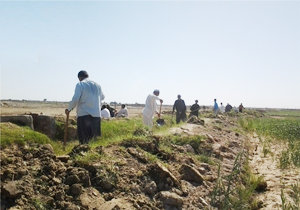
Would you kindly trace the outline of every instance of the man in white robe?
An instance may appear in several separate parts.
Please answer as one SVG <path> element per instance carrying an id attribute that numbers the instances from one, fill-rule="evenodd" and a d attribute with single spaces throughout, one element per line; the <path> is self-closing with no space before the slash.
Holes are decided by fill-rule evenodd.
<path id="1" fill-rule="evenodd" d="M 154 90 L 153 94 L 148 95 L 147 99 L 146 100 L 145 107 L 143 110 L 143 121 L 144 125 L 145 125 L 150 128 L 150 130 L 152 129 L 153 125 L 153 118 L 155 114 L 158 114 L 158 117 L 160 117 L 160 115 L 157 110 L 157 107 L 156 100 L 159 100 L 162 105 L 163 101 L 163 100 L 158 97 L 159 95 L 159 90 Z"/>

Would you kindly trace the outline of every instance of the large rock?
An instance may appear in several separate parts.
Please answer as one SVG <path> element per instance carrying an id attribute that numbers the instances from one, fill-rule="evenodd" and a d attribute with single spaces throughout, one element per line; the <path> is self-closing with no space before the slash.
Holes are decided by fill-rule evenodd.
<path id="1" fill-rule="evenodd" d="M 204 179 L 202 175 L 194 168 L 186 164 L 185 164 L 183 165 L 182 165 L 180 169 L 180 173 L 182 174 L 182 178 L 185 180 L 193 182 L 200 184 L 202 184 L 204 181 Z"/>
<path id="2" fill-rule="evenodd" d="M 32 116 L 28 115 L 19 115 L 17 116 L 1 116 L 0 119 L 1 122 L 9 122 L 22 126 L 27 126 L 31 128 L 32 129 L 34 129 L 33 119 Z"/>
<path id="3" fill-rule="evenodd" d="M 153 181 L 152 180 L 149 184 L 148 182 L 144 188 L 145 193 L 150 194 L 148 195 L 153 196 L 157 191 L 157 186 L 155 182 Z"/>
<path id="4" fill-rule="evenodd" d="M 69 191 L 70 195 L 75 196 L 79 196 L 82 192 L 82 186 L 79 184 L 74 184 L 70 187 Z"/>
<path id="5" fill-rule="evenodd" d="M 86 189 L 86 191 L 80 195 L 79 199 L 83 207 L 89 210 L 101 210 L 100 206 L 104 203 L 105 203 L 105 200 L 97 190 L 91 187 L 91 188 Z"/>
<path id="6" fill-rule="evenodd" d="M 168 206 L 172 206 L 176 207 L 181 208 L 183 204 L 183 198 L 178 195 L 175 193 L 167 191 L 161 191 L 158 195 L 159 200 L 161 200 L 165 207 Z"/>
<path id="7" fill-rule="evenodd" d="M 149 168 L 149 173 L 156 183 L 159 190 L 168 190 L 172 188 L 174 186 L 179 188 L 181 187 L 179 182 L 177 179 L 166 167 L 159 163 L 156 163 Z"/>
<path id="8" fill-rule="evenodd" d="M 19 197 L 22 192 L 22 191 L 18 189 L 17 185 L 17 181 L 12 181 L 8 182 L 4 184 L 3 185 L 1 190 L 1 194 L 4 198 L 9 199 L 14 199 L 18 197 Z"/>
<path id="9" fill-rule="evenodd" d="M 34 115 L 33 113 L 32 118 L 33 116 L 33 122 L 35 130 L 40 132 L 46 135 L 50 138 L 54 138 L 56 133 L 56 125 L 54 117 L 43 115 Z"/>

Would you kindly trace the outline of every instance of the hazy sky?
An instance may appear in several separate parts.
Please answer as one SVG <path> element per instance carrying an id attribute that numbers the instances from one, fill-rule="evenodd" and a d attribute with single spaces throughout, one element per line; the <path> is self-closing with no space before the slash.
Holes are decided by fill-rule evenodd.
<path id="1" fill-rule="evenodd" d="M 92 1 L 88 2 L 78 1 L 36 1 L 22 2 L 0 1 L 0 58 L 1 80 L 1 99 L 20 99 L 70 101 L 73 95 L 79 70 L 84 69 L 89 73 L 91 79 L 101 84 L 107 102 L 114 101 L 125 103 L 144 103 L 147 95 L 157 88 L 166 104 L 173 104 L 177 94 L 181 94 L 186 103 L 190 105 L 198 98 L 200 104 L 210 105 L 216 97 L 218 102 L 229 103 L 236 106 L 243 102 L 244 106 L 261 107 L 300 108 L 300 1 L 130 1 L 108 2 Z"/>

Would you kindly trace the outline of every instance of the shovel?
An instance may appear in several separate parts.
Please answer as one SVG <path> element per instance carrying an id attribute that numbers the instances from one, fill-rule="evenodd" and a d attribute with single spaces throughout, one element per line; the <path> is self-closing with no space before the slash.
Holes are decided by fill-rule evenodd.
<path id="1" fill-rule="evenodd" d="M 65 115 L 67 115 L 66 118 L 66 120 L 64 130 L 64 151 L 65 149 L 66 143 L 68 136 L 68 126 L 69 116 L 69 112 Z"/>
<path id="2" fill-rule="evenodd" d="M 162 102 L 160 105 L 159 117 L 156 121 L 159 126 L 161 126 L 165 124 L 165 123 L 164 119 L 160 118 L 161 114 Z"/>

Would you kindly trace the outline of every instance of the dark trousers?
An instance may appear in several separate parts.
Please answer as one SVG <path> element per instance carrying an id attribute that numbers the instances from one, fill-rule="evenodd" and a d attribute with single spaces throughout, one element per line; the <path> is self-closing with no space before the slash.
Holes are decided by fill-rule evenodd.
<path id="1" fill-rule="evenodd" d="M 180 121 L 180 120 L 185 121 L 186 119 L 186 113 L 184 112 L 176 112 L 176 121 L 177 125 Z"/>
<path id="2" fill-rule="evenodd" d="M 101 121 L 100 117 L 93 117 L 90 115 L 84 115 L 86 116 L 81 116 L 77 118 L 77 128 L 78 136 L 80 144 L 87 144 L 91 139 L 101 135 Z"/>

